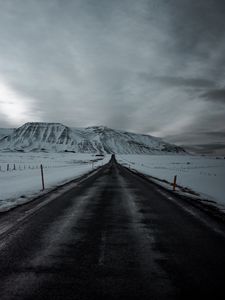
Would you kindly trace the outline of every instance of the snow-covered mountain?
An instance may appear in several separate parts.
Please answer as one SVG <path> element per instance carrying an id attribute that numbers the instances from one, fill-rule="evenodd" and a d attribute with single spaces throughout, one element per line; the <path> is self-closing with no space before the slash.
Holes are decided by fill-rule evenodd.
<path id="1" fill-rule="evenodd" d="M 149 135 L 137 134 L 108 128 L 103 126 L 99 126 L 84 128 L 71 128 L 59 123 L 44 123 L 35 122 L 31 123 L 27 123 L 16 129 L 12 130 L 0 129 L 0 151 L 22 151 L 26 152 L 31 151 L 44 151 L 51 152 L 72 151 L 82 153 L 91 153 L 100 154 L 104 153 L 129 154 L 142 154 L 165 153 L 183 153 L 186 151 L 182 148 L 165 142 L 163 140 Z"/>
<path id="2" fill-rule="evenodd" d="M 12 128 L 0 128 L 0 139 L 13 133 L 14 129 Z"/>

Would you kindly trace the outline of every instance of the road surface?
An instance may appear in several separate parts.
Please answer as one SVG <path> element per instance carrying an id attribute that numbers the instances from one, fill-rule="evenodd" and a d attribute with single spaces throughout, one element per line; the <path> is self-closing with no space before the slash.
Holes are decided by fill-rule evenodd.
<path id="1" fill-rule="evenodd" d="M 58 299 L 190 299 L 209 296 L 213 299 L 220 299 L 216 296 L 225 292 L 225 249 L 224 224 L 219 224 L 204 213 L 142 178 L 119 165 L 113 157 L 110 163 L 100 169 L 92 176 L 59 195 L 52 200 L 44 202 L 42 206 L 36 206 L 36 202 L 17 209 L 0 217 L 0 224 L 4 230 L 4 224 L 14 223 L 13 227 L 2 232 L 0 236 L 0 300 L 25 299 L 29 300 Z"/>

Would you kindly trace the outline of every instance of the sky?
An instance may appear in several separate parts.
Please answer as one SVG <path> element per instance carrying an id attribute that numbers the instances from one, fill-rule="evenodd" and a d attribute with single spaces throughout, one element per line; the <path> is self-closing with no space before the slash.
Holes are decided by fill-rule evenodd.
<path id="1" fill-rule="evenodd" d="M 225 153 L 225 0 L 60 0 L 0 0 L 0 127 L 16 127 L 30 121 L 59 122 L 71 127 L 83 127 L 97 125 L 103 125 L 114 128 L 159 136 L 170 142 L 204 153 Z"/>

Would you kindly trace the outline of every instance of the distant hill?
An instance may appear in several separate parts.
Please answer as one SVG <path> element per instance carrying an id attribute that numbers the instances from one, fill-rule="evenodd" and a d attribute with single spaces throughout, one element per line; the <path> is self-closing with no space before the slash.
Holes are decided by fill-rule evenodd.
<path id="1" fill-rule="evenodd" d="M 97 126 L 85 128 L 71 128 L 59 123 L 51 123 L 29 122 L 16 129 L 0 129 L 0 151 L 22 151 L 26 152 L 33 151 L 60 152 L 71 151 L 81 153 L 109 154 L 113 153 L 118 154 L 143 154 L 176 153 L 186 153 L 183 148 L 164 142 L 162 139 L 148 135 L 134 133 L 117 130 L 102 126 Z"/>

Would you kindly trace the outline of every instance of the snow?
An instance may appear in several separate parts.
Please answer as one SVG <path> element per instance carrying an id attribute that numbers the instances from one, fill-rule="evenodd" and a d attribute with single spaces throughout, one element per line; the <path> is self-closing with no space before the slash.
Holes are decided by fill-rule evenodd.
<path id="1" fill-rule="evenodd" d="M 6 211 L 16 206 L 24 203 L 43 193 L 42 190 L 40 164 L 43 164 L 44 169 L 45 187 L 47 192 L 58 185 L 65 183 L 82 175 L 91 171 L 93 167 L 95 168 L 108 162 L 111 156 L 106 156 L 102 159 L 94 155 L 88 154 L 60 153 L 0 153 L 0 211 Z M 7 172 L 7 165 L 9 165 L 9 169 Z"/>
<path id="2" fill-rule="evenodd" d="M 109 155 L 105 156 L 103 160 L 92 154 L 62 153 L 38 153 L 0 152 L 0 211 L 5 211 L 28 201 L 41 194 L 41 181 L 40 164 L 44 165 L 44 172 L 46 192 L 59 185 L 71 180 L 91 171 L 93 160 L 100 160 L 93 163 L 95 167 L 100 166 L 108 162 L 111 156 Z M 225 186 L 224 182 L 225 176 L 225 159 L 222 158 L 185 155 L 116 155 L 117 160 L 125 165 L 130 165 L 130 167 L 144 174 L 152 176 L 158 179 L 169 182 L 156 181 L 169 189 L 173 189 L 170 184 L 173 181 L 174 175 L 177 175 L 177 184 L 182 187 L 188 188 L 194 198 L 194 196 L 190 190 L 199 194 L 201 198 L 215 201 L 221 209 L 225 209 Z M 178 192 L 185 191 L 178 188 Z M 7 172 L 7 165 L 9 165 L 9 169 Z M 16 170 L 13 170 L 15 165 Z"/>
<path id="3" fill-rule="evenodd" d="M 177 184 L 183 187 L 190 189 L 194 192 L 198 193 L 201 198 L 217 202 L 217 206 L 224 210 L 225 208 L 225 159 L 222 157 L 212 157 L 184 155 L 121 155 L 116 157 L 122 164 L 127 165 L 141 173 L 155 177 L 161 180 L 165 180 L 171 184 L 175 175 L 177 175 Z M 156 181 L 169 189 L 173 189 L 171 185 L 158 180 Z M 181 191 L 178 187 L 178 192 Z M 192 194 L 190 190 L 190 195 Z"/>
<path id="4" fill-rule="evenodd" d="M 180 153 L 184 154 L 184 150 L 174 145 L 169 144 L 158 138 L 148 135 L 139 134 L 112 129 L 102 126 L 97 126 L 85 128 L 71 128 L 59 123 L 50 123 L 30 122 L 12 131 L 8 131 L 8 135 L 6 137 L 6 129 L 0 129 L 0 150 L 5 152 L 9 151 L 34 152 L 57 152 L 72 151 L 76 153 L 109 153 L 132 154 L 149 154 L 153 153 L 157 154 L 164 153 Z"/>

